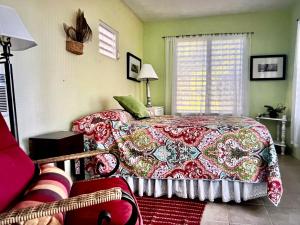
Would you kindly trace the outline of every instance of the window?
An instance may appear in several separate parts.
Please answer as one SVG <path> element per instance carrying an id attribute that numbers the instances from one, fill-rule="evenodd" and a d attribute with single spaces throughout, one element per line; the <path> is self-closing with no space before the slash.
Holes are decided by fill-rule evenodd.
<path id="1" fill-rule="evenodd" d="M 6 88 L 5 75 L 2 73 L 0 73 L 0 112 L 6 120 L 7 120 L 9 116 L 8 111 L 7 95 Z"/>
<path id="2" fill-rule="evenodd" d="M 230 114 L 240 115 L 245 113 L 245 99 L 246 87 L 245 83 L 248 79 L 247 72 L 247 56 L 245 55 L 246 49 L 246 36 L 236 35 L 227 35 L 225 36 L 216 36 L 185 38 L 177 38 L 175 44 L 175 51 L 174 55 L 175 59 L 174 66 L 172 111 L 175 113 L 207 113 Z"/>
<path id="3" fill-rule="evenodd" d="M 114 59 L 118 59 L 119 58 L 118 45 L 118 32 L 106 24 L 104 22 L 100 21 L 99 26 L 99 52 L 104 55 L 105 55 Z"/>

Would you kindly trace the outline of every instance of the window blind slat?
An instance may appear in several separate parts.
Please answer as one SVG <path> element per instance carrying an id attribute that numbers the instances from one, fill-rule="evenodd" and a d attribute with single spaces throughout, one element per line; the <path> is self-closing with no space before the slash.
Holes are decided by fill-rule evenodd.
<path id="1" fill-rule="evenodd" d="M 100 48 L 99 51 L 101 53 L 112 58 L 114 58 L 114 54 L 111 52 L 107 51 L 104 49 Z"/>
<path id="2" fill-rule="evenodd" d="M 99 33 L 102 34 L 108 38 L 112 40 L 116 40 L 116 35 L 110 30 L 105 28 L 104 25 L 105 24 L 100 24 L 99 29 Z"/>
<path id="3" fill-rule="evenodd" d="M 99 40 L 100 38 L 101 42 L 105 43 L 107 45 L 114 47 L 116 46 L 116 44 L 115 40 L 113 40 L 109 39 L 104 36 L 99 35 Z"/>
<path id="4" fill-rule="evenodd" d="M 115 53 L 116 49 L 112 47 L 105 44 L 101 44 L 103 45 L 99 46 L 100 49 L 103 49 L 110 52 Z"/>

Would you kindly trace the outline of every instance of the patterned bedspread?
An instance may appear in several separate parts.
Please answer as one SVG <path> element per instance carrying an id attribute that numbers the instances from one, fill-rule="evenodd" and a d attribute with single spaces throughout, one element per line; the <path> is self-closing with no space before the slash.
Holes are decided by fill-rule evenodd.
<path id="1" fill-rule="evenodd" d="M 121 174 L 132 175 L 145 178 L 176 179 L 186 179 L 235 180 L 252 183 L 267 182 L 268 186 L 268 197 L 276 206 L 279 202 L 283 191 L 281 182 L 277 156 L 271 135 L 265 126 L 250 118 L 244 117 L 220 116 L 165 116 L 139 120 L 134 120 L 127 112 L 114 110 L 97 113 L 81 118 L 73 123 L 73 131 L 85 132 L 85 145 L 86 149 L 106 148 L 113 149 L 118 155 L 121 161 Z"/>

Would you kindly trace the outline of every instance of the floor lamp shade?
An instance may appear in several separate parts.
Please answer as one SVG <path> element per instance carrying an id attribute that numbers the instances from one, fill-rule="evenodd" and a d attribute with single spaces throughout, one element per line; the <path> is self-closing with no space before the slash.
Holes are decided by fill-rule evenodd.
<path id="1" fill-rule="evenodd" d="M 5 37 L 10 38 L 11 46 L 11 50 L 19 51 L 20 50 L 25 50 L 29 48 L 33 47 L 37 45 L 36 43 L 30 34 L 27 30 L 21 19 L 18 15 L 15 9 L 12 8 L 7 6 L 0 5 L 0 38 Z"/>
<path id="2" fill-rule="evenodd" d="M 10 50 L 20 51 L 28 49 L 37 45 L 33 38 L 27 30 L 21 19 L 13 8 L 4 5 L 0 5 L 0 43 L 3 48 L 0 59 L 0 63 L 4 65 L 6 90 L 10 125 L 11 131 L 14 136 L 18 141 L 18 131 L 16 109 L 15 101 L 14 86 L 12 68 L 10 61 L 11 54 Z"/>
<path id="3" fill-rule="evenodd" d="M 151 99 L 150 89 L 149 82 L 151 80 L 157 80 L 158 78 L 158 77 L 151 64 L 143 64 L 140 72 L 137 78 L 139 80 L 146 80 L 146 91 L 147 101 L 146 105 L 147 107 L 151 107 L 152 106 Z"/>

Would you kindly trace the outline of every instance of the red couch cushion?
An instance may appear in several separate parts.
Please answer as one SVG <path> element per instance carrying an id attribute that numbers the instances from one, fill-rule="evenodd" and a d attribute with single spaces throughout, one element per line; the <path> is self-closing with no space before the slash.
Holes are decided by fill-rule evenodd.
<path id="1" fill-rule="evenodd" d="M 97 221 L 99 213 L 104 210 L 108 211 L 111 215 L 112 219 L 110 225 L 123 225 L 127 222 L 131 215 L 131 211 L 132 207 L 129 203 L 123 200 L 116 200 L 113 201 L 88 207 L 68 212 L 66 218 L 66 225 L 97 225 Z M 130 194 L 134 197 L 126 181 L 122 178 L 108 178 L 104 179 L 97 179 L 79 182 L 73 184 L 71 191 L 70 196 L 76 196 L 85 193 L 90 193 L 99 190 L 107 189 L 115 187 L 119 187 L 123 190 Z M 139 225 L 143 225 L 142 220 L 140 216 L 136 224 Z"/>
<path id="2" fill-rule="evenodd" d="M 0 112 L 0 212 L 4 211 L 4 210 L 10 206 L 13 202 L 25 189 L 34 175 L 34 165 L 32 161 L 24 152 L 19 146 L 10 132 Z"/>
<path id="3" fill-rule="evenodd" d="M 17 143 L 15 139 L 11 133 L 10 132 L 3 117 L 1 113 L 0 114 L 0 141 L 1 139 L 0 146 L 0 150 L 6 148 L 7 148 L 13 145 L 17 145 Z"/>

